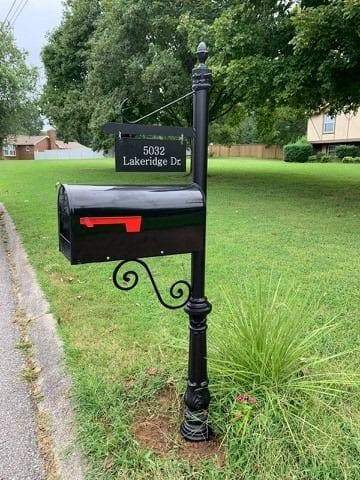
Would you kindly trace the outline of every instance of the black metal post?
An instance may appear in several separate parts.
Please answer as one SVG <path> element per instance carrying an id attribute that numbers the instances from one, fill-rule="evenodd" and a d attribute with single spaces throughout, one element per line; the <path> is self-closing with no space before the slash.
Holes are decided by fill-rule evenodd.
<path id="1" fill-rule="evenodd" d="M 185 408 L 185 417 L 181 427 L 181 434 L 187 441 L 207 441 L 211 435 L 211 431 L 208 424 L 208 409 L 210 401 L 210 395 L 208 387 L 207 364 L 207 343 L 206 338 L 207 316 L 211 311 L 211 306 L 205 295 L 205 233 L 202 251 L 192 254 L 192 294 L 185 308 L 185 312 L 189 314 L 190 330 L 188 377 L 187 389 L 184 396 Z M 207 182 L 208 140 L 208 100 L 212 77 L 210 69 L 205 64 L 208 54 L 207 47 L 203 41 L 198 46 L 197 53 L 199 64 L 193 69 L 192 76 L 193 98 L 193 119 L 194 137 L 192 154 L 193 158 L 193 179 L 202 189 L 206 198 Z"/>

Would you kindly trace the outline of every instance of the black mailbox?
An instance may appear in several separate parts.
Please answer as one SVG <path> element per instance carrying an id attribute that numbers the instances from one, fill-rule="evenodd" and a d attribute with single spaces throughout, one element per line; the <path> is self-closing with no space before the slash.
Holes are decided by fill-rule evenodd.
<path id="1" fill-rule="evenodd" d="M 137 258 L 194 252 L 202 250 L 204 241 L 205 217 L 204 196 L 201 190 L 196 184 L 177 186 L 109 186 L 63 185 L 59 188 L 58 203 L 59 235 L 59 250 L 74 264 L 133 259 Z"/>

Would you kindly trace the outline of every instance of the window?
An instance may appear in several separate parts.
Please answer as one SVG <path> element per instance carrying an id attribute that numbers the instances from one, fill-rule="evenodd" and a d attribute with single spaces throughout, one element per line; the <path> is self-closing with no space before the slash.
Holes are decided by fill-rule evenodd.
<path id="1" fill-rule="evenodd" d="M 16 148 L 14 144 L 8 144 L 3 147 L 3 156 L 16 156 Z"/>
<path id="2" fill-rule="evenodd" d="M 327 154 L 331 155 L 335 155 L 336 146 L 335 144 L 331 144 L 327 146 Z"/>
<path id="3" fill-rule="evenodd" d="M 323 133 L 334 133 L 335 131 L 335 117 L 333 117 L 329 115 L 324 115 L 323 128 Z"/>

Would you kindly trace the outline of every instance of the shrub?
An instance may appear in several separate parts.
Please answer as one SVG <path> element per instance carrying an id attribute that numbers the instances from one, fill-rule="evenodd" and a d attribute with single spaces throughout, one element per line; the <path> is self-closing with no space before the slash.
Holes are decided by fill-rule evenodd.
<path id="1" fill-rule="evenodd" d="M 318 161 L 322 163 L 326 163 L 335 162 L 337 159 L 337 157 L 332 155 L 328 155 L 328 154 L 326 155 L 322 155 L 320 156 Z"/>
<path id="2" fill-rule="evenodd" d="M 309 156 L 313 154 L 313 148 L 311 144 L 307 143 L 308 144 L 302 143 L 296 143 L 294 144 L 289 144 L 284 146 L 284 160 L 287 162 L 299 162 L 303 163 L 308 161 Z"/>
<path id="3" fill-rule="evenodd" d="M 356 157 L 346 156 L 348 157 L 344 157 L 342 160 L 343 163 L 360 163 L 360 157 Z"/>
<path id="4" fill-rule="evenodd" d="M 358 146 L 352 145 L 340 145 L 335 148 L 335 150 L 336 156 L 341 159 L 345 157 L 356 157 L 360 155 L 360 149 Z"/>
<path id="5" fill-rule="evenodd" d="M 339 161 L 338 157 L 334 156 L 335 155 L 323 154 L 319 153 L 315 155 L 311 155 L 308 160 L 309 162 L 313 162 L 326 163 L 335 162 Z"/>
<path id="6" fill-rule="evenodd" d="M 309 143 L 307 139 L 306 135 L 299 137 L 295 142 L 295 144 L 302 144 L 300 145 L 306 144 L 308 145 Z"/>

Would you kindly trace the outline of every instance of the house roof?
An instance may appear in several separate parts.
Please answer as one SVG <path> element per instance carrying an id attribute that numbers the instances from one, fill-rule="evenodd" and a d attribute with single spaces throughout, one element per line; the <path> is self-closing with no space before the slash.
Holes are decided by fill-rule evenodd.
<path id="1" fill-rule="evenodd" d="M 43 140 L 49 138 L 49 135 L 44 134 L 39 136 L 19 135 L 12 135 L 7 138 L 7 144 L 14 144 L 17 146 L 34 146 Z M 77 142 L 65 142 L 61 140 L 56 139 L 55 142 L 57 148 L 63 150 L 63 149 L 70 150 L 87 149 L 87 147 Z"/>
<path id="2" fill-rule="evenodd" d="M 80 149 L 86 149 L 87 147 L 77 142 L 69 142 L 67 143 L 60 140 L 56 140 L 56 142 L 55 142 L 59 149 L 65 149 L 69 150 Z"/>
<path id="3" fill-rule="evenodd" d="M 29 146 L 33 146 L 45 139 L 49 137 L 45 136 L 47 135 L 37 136 L 19 135 L 17 136 L 13 136 L 8 138 L 8 143 L 17 145 L 18 146 L 26 145 Z"/>

